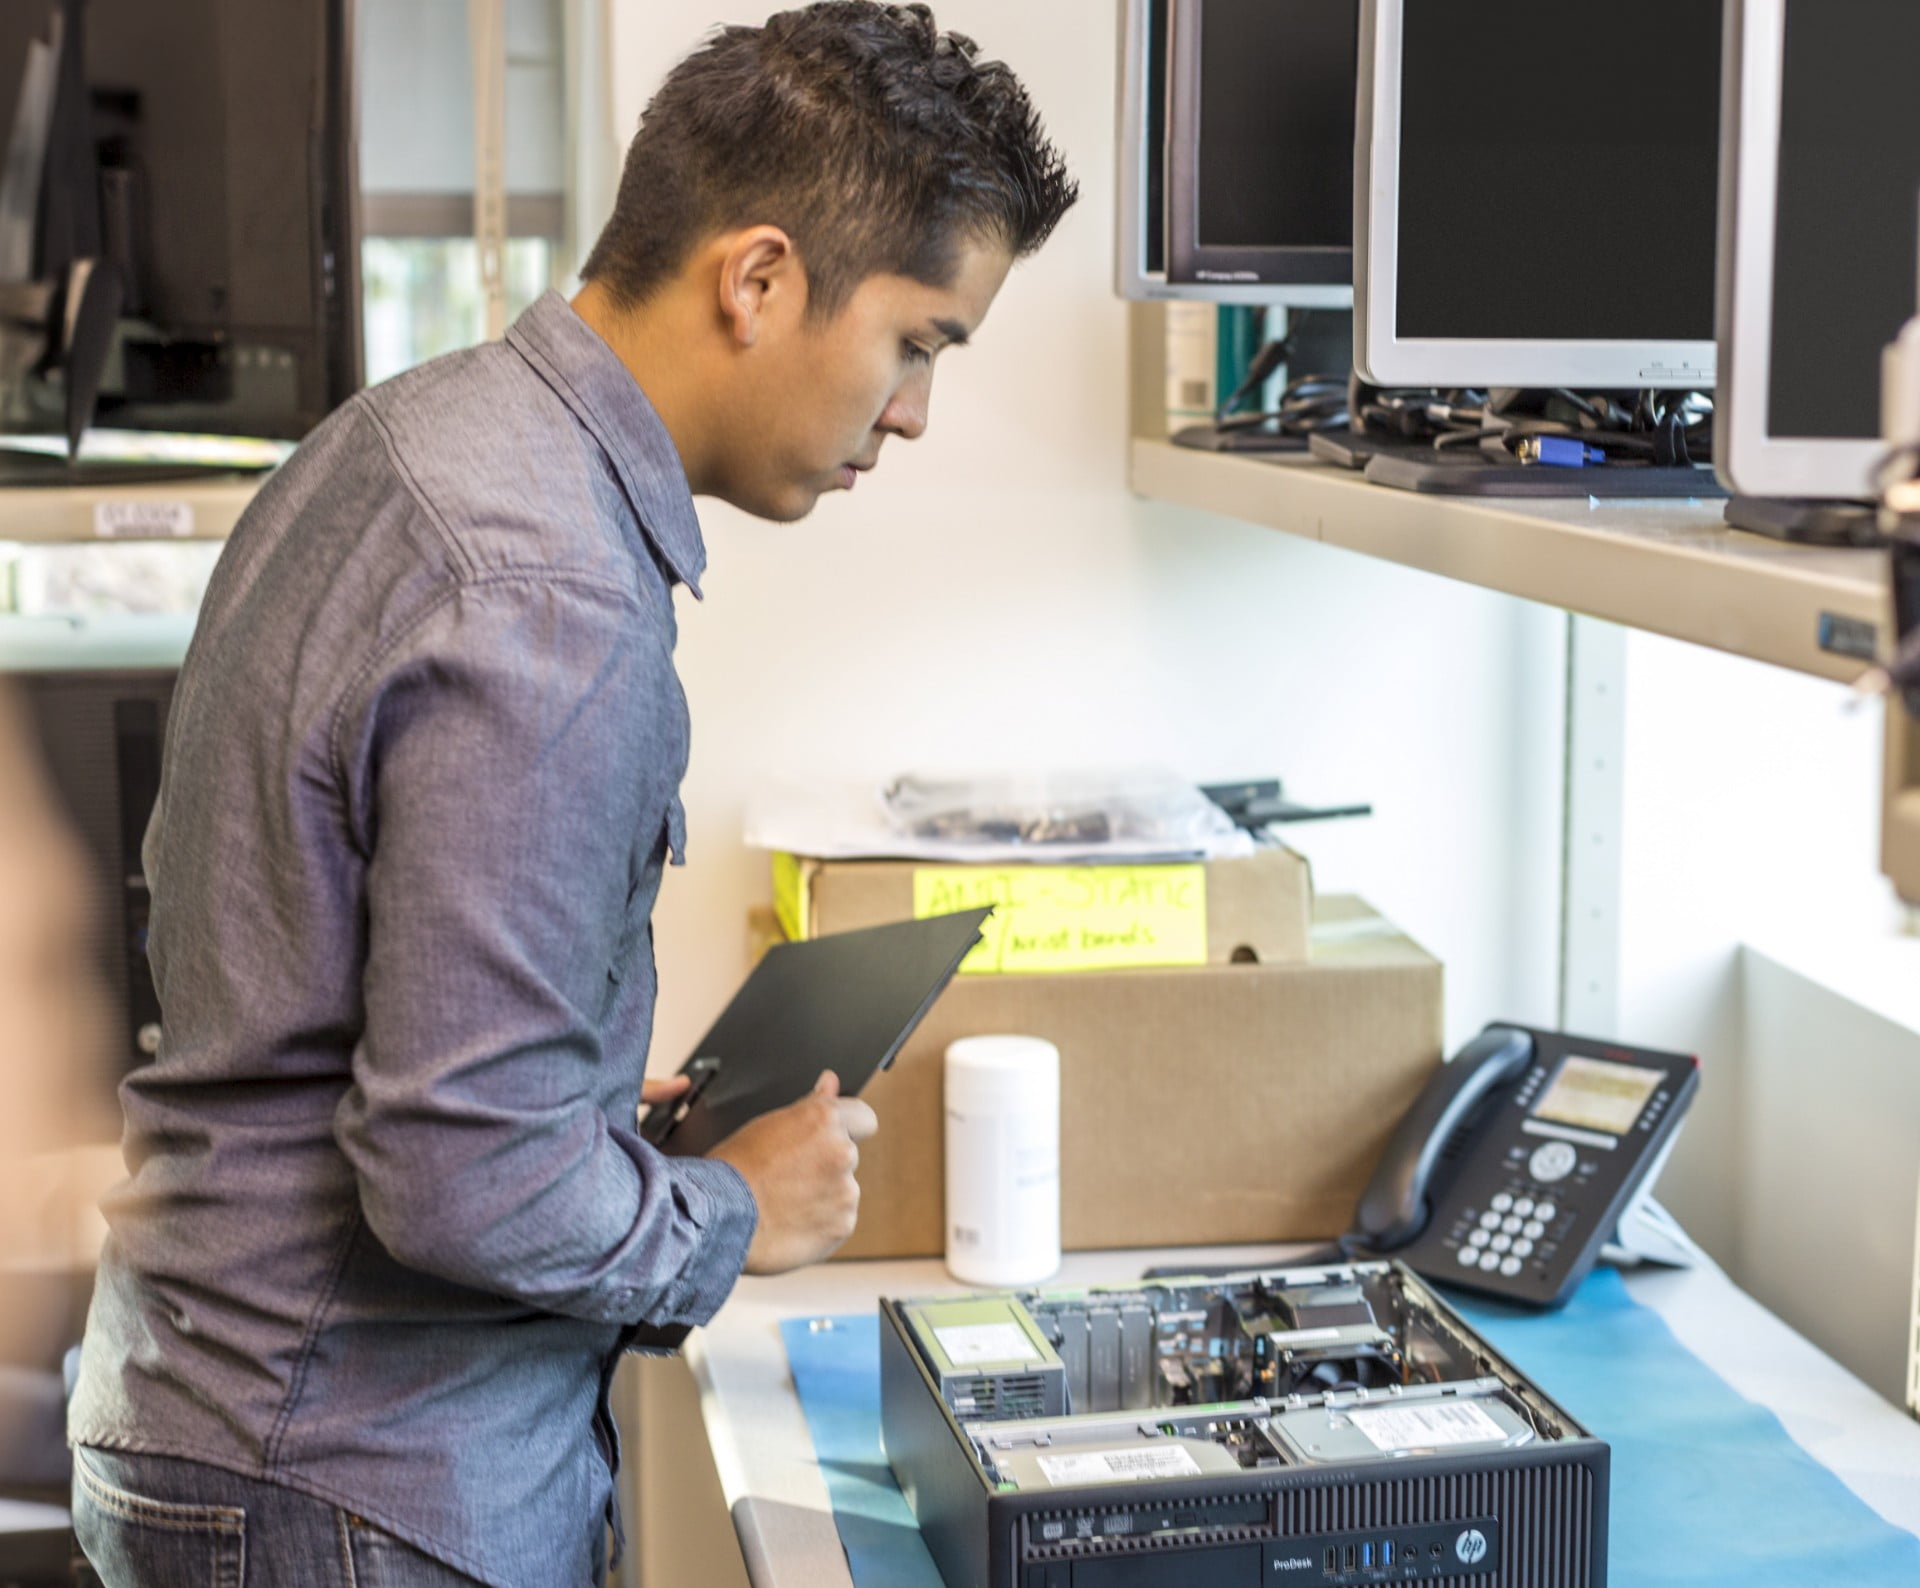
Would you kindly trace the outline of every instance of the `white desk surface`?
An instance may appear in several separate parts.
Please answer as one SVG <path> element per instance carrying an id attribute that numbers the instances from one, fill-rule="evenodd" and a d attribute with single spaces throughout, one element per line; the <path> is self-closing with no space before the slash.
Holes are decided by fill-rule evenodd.
<path id="1" fill-rule="evenodd" d="M 744 1278 L 714 1324 L 695 1334 L 686 1347 L 716 1468 L 754 1588 L 850 1588 L 851 1583 L 801 1407 L 791 1381 L 778 1324 L 788 1317 L 864 1312 L 881 1296 L 908 1297 L 962 1291 L 936 1260 L 829 1264 L 773 1279 Z M 1773 1410 L 1796 1441 L 1894 1525 L 1920 1533 L 1920 1427 L 1742 1292 L 1715 1268 L 1685 1270 L 1644 1270 L 1628 1275 L 1629 1292 L 1661 1315 L 1678 1338 L 1744 1396 Z M 1069 1255 L 1055 1283 L 1091 1284 L 1136 1278 L 1146 1265 L 1174 1258 L 1166 1252 L 1107 1252 Z M 1297 1247 L 1188 1250 L 1178 1256 L 1198 1264 L 1279 1265 Z"/>

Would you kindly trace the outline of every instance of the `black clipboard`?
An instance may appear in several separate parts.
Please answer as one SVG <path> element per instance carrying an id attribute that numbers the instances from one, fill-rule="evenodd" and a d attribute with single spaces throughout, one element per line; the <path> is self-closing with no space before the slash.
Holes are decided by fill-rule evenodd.
<path id="1" fill-rule="evenodd" d="M 824 1069 L 837 1073 L 843 1096 L 853 1096 L 880 1070 L 888 1066 L 976 943 L 990 907 L 778 945 L 768 951 L 682 1068 L 692 1083 L 687 1095 L 649 1111 L 640 1128 L 644 1139 L 670 1156 L 701 1156 L 753 1118 L 806 1097 Z"/>

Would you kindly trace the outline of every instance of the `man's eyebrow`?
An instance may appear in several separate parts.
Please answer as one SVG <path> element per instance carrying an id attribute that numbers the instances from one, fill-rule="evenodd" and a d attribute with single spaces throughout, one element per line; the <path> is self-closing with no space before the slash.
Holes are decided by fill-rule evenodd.
<path id="1" fill-rule="evenodd" d="M 969 336 L 967 328 L 955 321 L 948 319 L 936 318 L 930 322 L 950 346 L 968 346 Z"/>

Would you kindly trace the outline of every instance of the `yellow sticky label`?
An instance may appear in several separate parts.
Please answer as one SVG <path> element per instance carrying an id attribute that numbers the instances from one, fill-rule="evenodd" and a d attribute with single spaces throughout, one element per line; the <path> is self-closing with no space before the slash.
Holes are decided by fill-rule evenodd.
<path id="1" fill-rule="evenodd" d="M 791 853 L 774 851 L 771 858 L 774 909 L 787 941 L 796 942 L 804 940 L 807 935 L 802 861 Z"/>
<path id="2" fill-rule="evenodd" d="M 1204 865 L 1152 865 L 1121 867 L 917 867 L 912 878 L 916 919 L 992 904 L 996 909 L 983 928 L 983 939 L 960 964 L 961 974 L 1017 974 L 1206 964 L 1207 960 L 1206 878 Z"/>

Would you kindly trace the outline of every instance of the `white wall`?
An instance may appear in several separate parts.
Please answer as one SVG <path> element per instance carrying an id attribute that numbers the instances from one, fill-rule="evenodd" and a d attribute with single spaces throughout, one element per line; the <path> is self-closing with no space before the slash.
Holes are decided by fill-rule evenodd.
<path id="1" fill-rule="evenodd" d="M 1737 1178 L 1742 1214 L 1733 1259 L 1752 1294 L 1898 1405 L 1905 1397 L 1911 1340 L 1916 1184 L 1920 1184 L 1920 1040 L 1912 1026 L 1888 1019 L 1760 950 L 1743 951 L 1742 1001 L 1748 1038 L 1743 1106 L 1747 1149 Z"/>
<path id="2" fill-rule="evenodd" d="M 693 709 L 689 868 L 670 876 L 655 922 L 662 986 L 654 1065 L 675 1067 L 744 973 L 744 912 L 768 895 L 764 858 L 740 847 L 741 810 L 755 782 L 771 775 L 878 780 L 906 768 L 1167 761 L 1199 780 L 1281 772 L 1300 797 L 1373 800 L 1375 819 L 1301 834 L 1323 891 L 1362 891 L 1448 962 L 1449 1037 L 1456 1042 L 1492 1017 L 1551 1021 L 1555 994 L 1563 621 L 1554 613 L 1272 533 L 1132 499 L 1125 490 L 1126 313 L 1112 295 L 1114 11 L 1107 1 L 946 0 L 937 13 L 1020 71 L 1082 182 L 1084 199 L 1042 255 L 1018 269 L 973 347 L 943 359 L 929 436 L 911 447 L 891 442 L 878 472 L 798 526 L 772 526 L 702 503 L 711 560 L 705 605 L 684 604 L 679 662 Z M 659 77 L 717 19 L 712 0 L 613 0 L 616 126 L 630 132 Z"/>
<path id="3" fill-rule="evenodd" d="M 1878 707 L 1852 710 L 1844 687 L 1640 633 L 1628 645 L 1619 1035 L 1627 1041 L 1700 1053 L 1704 1081 L 1660 1196 L 1738 1281 L 1879 1389 L 1897 1398 L 1911 1280 L 1915 1180 L 1920 1171 L 1920 939 L 1907 936 L 1877 859 L 1882 721 Z"/>

